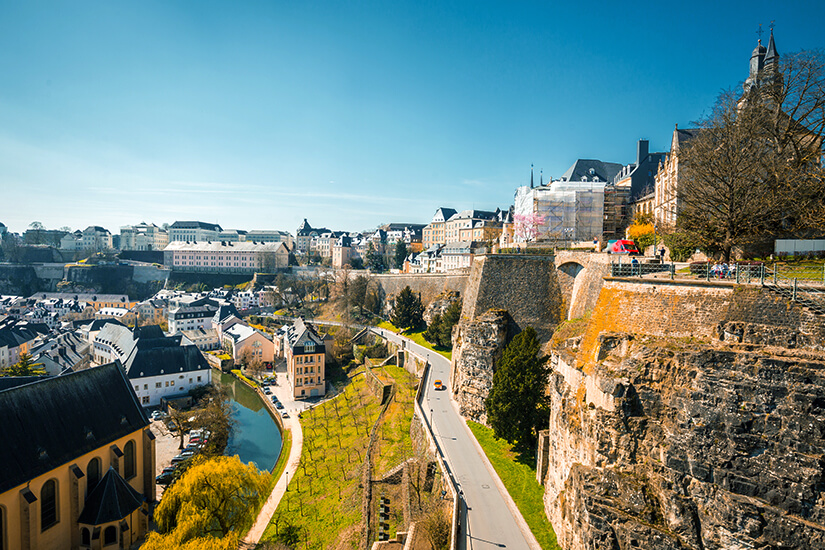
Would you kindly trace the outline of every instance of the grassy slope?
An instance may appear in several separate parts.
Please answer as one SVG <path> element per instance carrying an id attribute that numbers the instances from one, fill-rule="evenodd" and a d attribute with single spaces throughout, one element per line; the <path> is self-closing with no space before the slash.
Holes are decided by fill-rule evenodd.
<path id="1" fill-rule="evenodd" d="M 522 462 L 506 441 L 495 438 L 491 429 L 474 422 L 468 422 L 469 427 L 486 454 L 540 545 L 545 550 L 559 550 L 554 531 L 544 512 L 543 497 L 544 488 L 536 482 L 535 465 Z"/>
<path id="2" fill-rule="evenodd" d="M 417 331 L 408 331 L 403 334 L 418 344 L 435 352 L 436 352 L 451 360 L 452 358 L 452 351 L 440 347 L 436 347 L 432 344 L 424 339 L 423 334 L 424 330 L 419 330 Z M 397 333 L 401 333 L 402 331 L 387 321 L 383 321 L 375 326 Z"/>

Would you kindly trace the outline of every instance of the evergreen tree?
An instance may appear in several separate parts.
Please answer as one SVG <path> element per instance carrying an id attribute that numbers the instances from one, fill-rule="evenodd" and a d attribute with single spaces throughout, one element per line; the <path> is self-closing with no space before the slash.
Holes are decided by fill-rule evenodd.
<path id="1" fill-rule="evenodd" d="M 505 349 L 494 375 L 492 388 L 486 402 L 486 408 L 489 423 L 497 437 L 502 438 L 524 450 L 534 448 L 537 438 L 537 428 L 547 420 L 549 412 L 545 389 L 547 385 L 550 370 L 547 364 L 547 358 L 539 355 L 540 345 L 533 327 L 528 327 L 514 338 Z"/>
<path id="2" fill-rule="evenodd" d="M 412 292 L 409 286 L 406 286 L 395 299 L 391 320 L 392 324 L 401 329 L 416 329 L 424 324 L 423 317 L 423 309 L 420 298 Z"/>
<path id="3" fill-rule="evenodd" d="M 46 374 L 45 370 L 42 363 L 35 363 L 31 355 L 27 353 L 22 353 L 17 363 L 2 370 L 2 376 L 41 376 Z"/>
<path id="4" fill-rule="evenodd" d="M 435 345 L 439 346 L 440 344 L 441 327 L 442 323 L 441 317 L 439 314 L 435 314 L 432 319 L 427 329 L 423 334 L 424 339 L 429 342 Z"/>
<path id="5" fill-rule="evenodd" d="M 379 272 L 384 270 L 384 266 L 382 256 L 377 251 L 371 241 L 368 245 L 366 256 L 366 262 L 367 266 L 370 270 Z"/>
<path id="6" fill-rule="evenodd" d="M 454 327 L 458 322 L 460 317 L 462 306 L 462 300 L 457 300 L 448 307 L 441 318 L 441 323 L 439 335 L 439 342 L 442 347 L 452 349 L 452 332 Z"/>
<path id="7" fill-rule="evenodd" d="M 404 262 L 407 256 L 407 248 L 406 244 L 403 240 L 399 239 L 396 243 L 394 259 L 395 269 L 403 269 Z"/>

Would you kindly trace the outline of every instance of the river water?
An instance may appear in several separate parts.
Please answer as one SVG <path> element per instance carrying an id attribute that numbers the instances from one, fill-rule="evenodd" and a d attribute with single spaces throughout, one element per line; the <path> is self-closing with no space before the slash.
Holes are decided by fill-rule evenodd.
<path id="1" fill-rule="evenodd" d="M 227 390 L 234 419 L 236 423 L 224 454 L 228 456 L 238 455 L 243 463 L 253 462 L 261 470 L 270 471 L 277 462 L 282 446 L 282 438 L 280 430 L 257 393 L 242 382 L 227 374 L 213 371 L 213 382 L 218 382 Z"/>

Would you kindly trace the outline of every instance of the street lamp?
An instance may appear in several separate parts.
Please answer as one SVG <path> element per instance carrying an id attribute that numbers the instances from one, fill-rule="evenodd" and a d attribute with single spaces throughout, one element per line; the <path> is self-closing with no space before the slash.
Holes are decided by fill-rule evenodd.
<path id="1" fill-rule="evenodd" d="M 288 471 L 285 471 L 286 487 L 286 491 L 288 491 Z"/>

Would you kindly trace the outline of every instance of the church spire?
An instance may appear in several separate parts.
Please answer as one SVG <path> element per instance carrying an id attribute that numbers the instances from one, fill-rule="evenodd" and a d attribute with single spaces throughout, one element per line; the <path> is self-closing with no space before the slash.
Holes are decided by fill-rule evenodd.
<path id="1" fill-rule="evenodd" d="M 540 170 L 540 187 L 543 186 L 543 170 Z"/>
<path id="2" fill-rule="evenodd" d="M 773 24 L 772 22 L 770 33 L 769 44 L 765 55 L 764 62 L 765 69 L 770 68 L 774 70 L 778 69 L 779 57 L 775 44 L 774 40 L 773 29 Z"/>
<path id="3" fill-rule="evenodd" d="M 531 170 L 530 185 L 531 189 L 534 188 L 534 184 L 533 169 L 533 165 L 531 162 Z"/>

